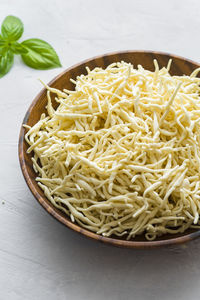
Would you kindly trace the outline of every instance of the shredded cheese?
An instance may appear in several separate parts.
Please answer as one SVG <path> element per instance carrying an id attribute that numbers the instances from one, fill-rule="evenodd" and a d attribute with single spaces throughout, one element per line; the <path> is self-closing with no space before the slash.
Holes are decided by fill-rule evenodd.
<path id="1" fill-rule="evenodd" d="M 144 233 L 147 240 L 152 240 L 163 234 L 183 232 L 190 227 L 199 226 L 200 197 L 200 80 L 197 76 L 199 68 L 189 76 L 171 76 L 169 72 L 171 59 L 167 66 L 159 69 L 158 61 L 154 61 L 155 72 L 147 71 L 140 65 L 136 70 L 130 63 L 120 62 L 109 65 L 106 69 L 96 68 L 92 70 L 86 68 L 88 74 L 78 76 L 76 80 L 71 80 L 75 85 L 75 91 L 66 90 L 62 91 L 46 86 L 47 91 L 47 116 L 43 114 L 38 122 L 31 128 L 27 125 L 26 141 L 30 146 L 27 152 L 33 151 L 33 167 L 37 174 L 37 182 L 51 203 L 69 216 L 71 220 L 92 231 L 105 236 L 115 235 L 129 239 Z M 58 103 L 57 109 L 53 108 L 51 101 L 52 93 Z"/>

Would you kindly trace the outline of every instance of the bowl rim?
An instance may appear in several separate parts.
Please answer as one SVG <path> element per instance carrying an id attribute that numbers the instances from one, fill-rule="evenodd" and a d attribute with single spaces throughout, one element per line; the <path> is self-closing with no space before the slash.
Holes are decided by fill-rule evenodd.
<path id="1" fill-rule="evenodd" d="M 64 216 L 65 215 L 61 216 L 51 205 L 49 201 L 45 201 L 44 198 L 47 199 L 45 195 L 41 196 L 37 191 L 33 183 L 34 179 L 31 178 L 27 169 L 27 166 L 25 162 L 23 145 L 24 141 L 25 131 L 23 124 L 26 124 L 33 108 L 43 94 L 46 93 L 46 88 L 43 88 L 37 95 L 32 102 L 27 111 L 23 120 L 22 124 L 20 128 L 20 132 L 18 144 L 18 153 L 20 165 L 24 178 L 27 184 L 29 189 L 34 197 L 45 210 L 55 219 L 72 230 L 77 232 L 91 239 L 96 240 L 112 245 L 127 248 L 145 249 L 176 245 L 185 243 L 194 239 L 200 236 L 200 229 L 195 231 L 196 232 L 189 233 L 179 237 L 173 237 L 165 240 L 143 241 L 125 240 L 108 237 L 106 237 L 99 235 L 80 226 Z M 93 60 L 117 54 L 136 53 L 150 54 L 154 54 L 164 56 L 171 56 L 173 60 L 173 58 L 177 58 L 184 61 L 194 64 L 200 67 L 200 64 L 190 59 L 184 58 L 184 57 L 160 51 L 144 50 L 125 50 L 121 51 L 117 51 L 99 55 L 89 58 L 71 66 L 66 69 L 53 78 L 48 84 L 50 86 L 58 80 L 65 74 L 71 70 L 89 62 Z"/>

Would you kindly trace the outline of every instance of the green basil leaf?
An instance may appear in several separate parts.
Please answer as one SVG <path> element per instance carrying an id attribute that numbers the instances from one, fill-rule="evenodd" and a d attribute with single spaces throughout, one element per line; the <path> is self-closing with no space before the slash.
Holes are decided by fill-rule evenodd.
<path id="1" fill-rule="evenodd" d="M 4 46 L 6 42 L 0 34 L 0 47 Z"/>
<path id="2" fill-rule="evenodd" d="M 15 41 L 19 39 L 22 35 L 24 30 L 23 24 L 20 19 L 14 16 L 7 16 L 4 20 L 2 24 L 1 29 L 2 37 L 11 41 Z"/>
<path id="3" fill-rule="evenodd" d="M 7 74 L 11 68 L 13 64 L 14 60 L 14 56 L 12 52 L 9 50 L 1 56 L 0 57 L 0 78 Z"/>
<path id="4" fill-rule="evenodd" d="M 30 39 L 26 40 L 21 43 L 28 51 L 28 53 L 24 54 L 21 55 L 22 58 L 25 64 L 32 68 L 37 69 L 44 69 L 42 70 L 60 67 L 61 65 L 60 61 L 55 51 L 50 44 L 42 40 L 38 39 L 34 38 L 36 39 Z"/>
<path id="5" fill-rule="evenodd" d="M 1 40 L 0 38 L 0 47 L 3 47 L 5 44 L 6 43 L 5 40 Z"/>
<path id="6" fill-rule="evenodd" d="M 13 53 L 18 54 L 24 54 L 28 52 L 28 50 L 21 44 L 17 42 L 12 42 L 10 48 Z"/>
<path id="7" fill-rule="evenodd" d="M 7 51 L 8 53 L 8 48 L 6 47 L 1 47 L 0 50 L 0 57 L 5 55 L 6 53 Z"/>

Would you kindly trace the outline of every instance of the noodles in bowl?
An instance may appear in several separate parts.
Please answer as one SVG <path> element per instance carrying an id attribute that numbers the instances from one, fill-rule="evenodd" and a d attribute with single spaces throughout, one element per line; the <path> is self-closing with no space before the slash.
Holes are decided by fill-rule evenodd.
<path id="1" fill-rule="evenodd" d="M 131 64 L 123 62 L 110 64 L 106 69 L 98 68 L 91 70 L 87 68 L 88 74 L 79 76 L 74 82 L 75 90 L 59 90 L 46 86 L 48 99 L 47 114 L 42 114 L 40 120 L 32 127 L 25 125 L 28 130 L 25 137 L 29 146 L 28 153 L 33 152 L 33 168 L 38 175 L 36 179 L 39 185 L 51 203 L 70 217 L 72 221 L 91 231 L 104 236 L 124 236 L 128 239 L 132 239 L 137 235 L 144 233 L 147 240 L 153 240 L 162 234 L 184 232 L 188 227 L 199 227 L 200 199 L 200 124 L 200 106 L 199 87 L 200 79 L 196 77 L 198 69 L 189 76 L 170 76 L 169 71 L 171 60 L 166 68 L 160 68 L 155 60 L 155 72 L 145 70 L 140 64 L 136 70 Z M 58 106 L 56 110 L 51 106 L 51 93 L 55 93 Z"/>

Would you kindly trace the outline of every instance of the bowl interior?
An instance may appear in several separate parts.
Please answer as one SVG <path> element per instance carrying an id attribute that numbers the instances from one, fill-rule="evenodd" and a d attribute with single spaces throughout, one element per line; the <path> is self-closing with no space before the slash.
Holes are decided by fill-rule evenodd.
<path id="1" fill-rule="evenodd" d="M 190 229 L 182 234 L 171 235 L 167 234 L 162 236 L 154 241 L 146 241 L 144 235 L 138 236 L 133 240 L 128 241 L 115 237 L 109 238 L 105 238 L 80 227 L 79 225 L 72 223 L 70 219 L 59 210 L 53 206 L 45 196 L 43 192 L 37 184 L 35 180 L 36 175 L 32 167 L 31 154 L 26 153 L 28 146 L 24 140 L 24 136 L 26 131 L 22 126 L 20 134 L 19 147 L 19 156 L 21 168 L 26 181 L 32 193 L 43 207 L 53 216 L 58 220 L 72 229 L 89 237 L 112 244 L 120 246 L 138 248 L 153 247 L 182 243 L 192 239 L 200 235 L 200 230 L 194 230 Z M 86 74 L 86 65 L 91 69 L 96 67 L 100 67 L 104 68 L 114 62 L 123 61 L 132 63 L 136 68 L 139 63 L 146 69 L 153 71 L 154 69 L 153 59 L 157 59 L 159 66 L 162 67 L 166 66 L 170 58 L 173 59 L 170 71 L 171 75 L 190 75 L 193 70 L 200 66 L 198 64 L 180 57 L 162 53 L 138 51 L 126 51 L 100 56 L 87 60 L 68 69 L 52 80 L 49 84 L 50 86 L 61 90 L 65 88 L 74 90 L 74 85 L 71 83 L 70 78 L 76 79 L 77 76 L 81 74 Z M 46 96 L 46 91 L 44 88 L 35 99 L 29 108 L 25 116 L 23 123 L 32 126 L 38 121 L 42 113 L 46 112 L 47 97 Z M 53 106 L 56 107 L 56 103 L 52 96 L 53 102 Z"/>

